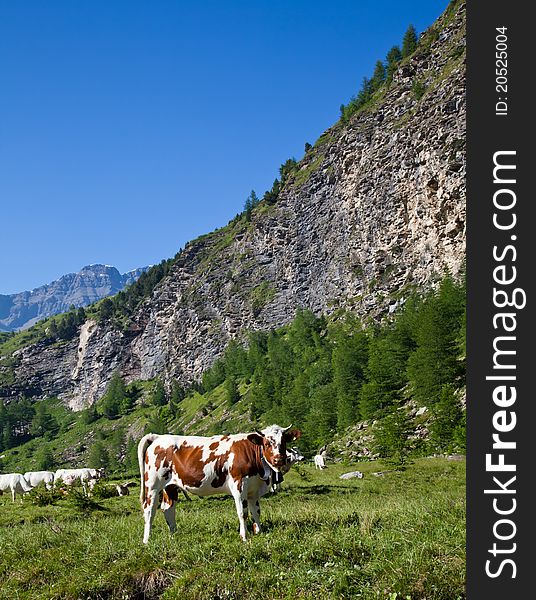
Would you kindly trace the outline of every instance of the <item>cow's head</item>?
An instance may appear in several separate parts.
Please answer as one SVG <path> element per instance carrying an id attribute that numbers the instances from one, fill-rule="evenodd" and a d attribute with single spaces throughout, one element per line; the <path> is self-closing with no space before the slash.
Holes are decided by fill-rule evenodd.
<path id="1" fill-rule="evenodd" d="M 284 428 L 277 425 L 273 425 L 259 431 L 248 435 L 248 440 L 257 445 L 261 446 L 263 457 L 274 470 L 278 471 L 287 464 L 287 455 L 286 444 L 300 437 L 302 433 L 296 429 L 290 430 L 291 426 Z"/>
<path id="2" fill-rule="evenodd" d="M 99 468 L 94 470 L 94 476 L 97 480 L 98 479 L 104 478 L 105 474 L 105 469 L 103 468 Z"/>

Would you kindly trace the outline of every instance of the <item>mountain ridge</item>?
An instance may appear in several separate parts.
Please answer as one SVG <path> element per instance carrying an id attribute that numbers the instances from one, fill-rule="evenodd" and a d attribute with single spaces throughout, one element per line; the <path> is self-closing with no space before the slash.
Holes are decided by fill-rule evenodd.
<path id="1" fill-rule="evenodd" d="M 289 323 L 298 308 L 308 308 L 316 314 L 332 313 L 339 308 L 350 309 L 362 317 L 378 318 L 395 309 L 409 287 L 427 287 L 445 271 L 457 276 L 464 268 L 465 242 L 465 2 L 452 3 L 435 25 L 422 35 L 417 50 L 399 65 L 391 84 L 380 91 L 368 105 L 344 122 L 339 121 L 319 138 L 282 187 L 275 204 L 261 203 L 247 220 L 243 215 L 220 229 L 192 241 L 176 257 L 167 274 L 133 310 L 121 327 L 111 318 L 107 320 L 89 319 L 81 328 L 77 338 L 58 344 L 39 342 L 15 351 L 9 367 L 16 383 L 0 389 L 0 397 L 23 393 L 36 397 L 58 395 L 76 411 L 94 403 L 103 394 L 114 371 L 118 371 L 129 381 L 162 377 L 169 386 L 174 379 L 186 385 L 199 378 L 232 339 L 243 339 L 247 331 L 273 328 Z"/>
<path id="2" fill-rule="evenodd" d="M 149 267 L 141 267 L 122 274 L 114 266 L 95 263 L 82 267 L 79 271 L 66 274 L 51 282 L 27 291 L 20 292 L 13 294 L 0 294 L 0 331 L 14 331 L 30 327 L 40 319 L 65 312 L 73 305 L 77 308 L 87 306 L 103 298 L 117 293 L 138 279 Z"/>

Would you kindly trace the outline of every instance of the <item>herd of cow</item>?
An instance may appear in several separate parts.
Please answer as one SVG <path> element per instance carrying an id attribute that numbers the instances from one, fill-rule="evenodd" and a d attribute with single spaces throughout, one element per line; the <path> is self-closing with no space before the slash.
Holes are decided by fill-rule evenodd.
<path id="1" fill-rule="evenodd" d="M 79 468 L 81 469 L 59 469 L 55 472 L 49 471 L 30 471 L 23 474 L 19 473 L 0 474 L 0 494 L 6 491 L 11 491 L 13 503 L 17 494 L 23 495 L 39 485 L 44 484 L 48 490 L 60 486 L 71 486 L 77 482 L 80 482 L 85 493 L 93 489 L 97 481 L 103 477 L 104 473 L 104 469 Z"/>
<path id="2" fill-rule="evenodd" d="M 203 496 L 218 494 L 231 495 L 234 499 L 240 526 L 240 537 L 246 541 L 246 522 L 249 510 L 253 521 L 253 533 L 260 533 L 260 510 L 259 499 L 267 493 L 280 490 L 283 475 L 288 472 L 291 466 L 305 458 L 294 448 L 287 449 L 286 445 L 302 436 L 299 430 L 272 425 L 260 431 L 207 437 L 164 434 L 147 434 L 139 441 L 138 456 L 141 484 L 140 498 L 145 522 L 143 542 L 148 543 L 152 522 L 158 506 L 162 509 L 171 534 L 176 530 L 175 512 L 179 491 L 188 499 L 188 493 Z M 42 483 L 48 488 L 70 486 L 79 481 L 82 485 L 85 493 L 90 493 L 97 481 L 103 477 L 103 469 L 82 468 L 7 474 L 0 475 L 0 492 L 10 490 L 14 502 L 16 494 L 24 494 Z M 315 466 L 321 469 L 325 467 L 325 451 L 314 458 Z"/>

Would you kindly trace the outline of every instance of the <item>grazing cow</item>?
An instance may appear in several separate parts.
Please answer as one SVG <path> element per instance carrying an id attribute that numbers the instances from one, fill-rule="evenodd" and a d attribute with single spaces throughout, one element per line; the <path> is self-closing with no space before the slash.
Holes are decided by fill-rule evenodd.
<path id="1" fill-rule="evenodd" d="M 318 454 L 314 456 L 314 464 L 316 468 L 320 469 L 324 469 L 325 467 L 325 462 L 324 457 L 322 454 Z"/>
<path id="2" fill-rule="evenodd" d="M 27 492 L 31 491 L 32 487 L 28 483 L 22 474 L 18 473 L 13 473 L 9 474 L 0 474 L 0 493 L 9 490 L 11 491 L 13 503 L 15 499 L 16 494 L 21 494 L 21 503 L 22 501 L 22 495 Z"/>
<path id="3" fill-rule="evenodd" d="M 86 485 L 88 486 L 90 491 L 92 491 L 97 481 L 104 476 L 104 469 L 78 468 L 80 469 L 58 469 L 54 475 L 54 486 L 62 482 L 66 485 L 73 485 L 78 479 L 81 482 L 84 492 L 87 493 Z"/>
<path id="4" fill-rule="evenodd" d="M 234 499 L 240 525 L 240 537 L 246 541 L 246 521 L 248 507 L 254 521 L 253 532 L 260 532 L 260 515 L 259 498 L 269 491 L 271 469 L 277 472 L 287 465 L 286 444 L 302 435 L 300 431 L 273 425 L 257 432 L 208 437 L 148 434 L 141 439 L 138 446 L 138 456 L 141 480 L 141 501 L 145 523 L 143 542 L 148 543 L 152 522 L 156 511 L 159 494 L 163 492 L 162 508 L 171 533 L 176 530 L 175 515 L 176 501 L 180 490 L 203 496 L 221 493 L 231 495 Z"/>
<path id="5" fill-rule="evenodd" d="M 297 448 L 292 448 L 287 450 L 286 454 L 287 456 L 287 462 L 286 466 L 281 468 L 279 473 L 272 472 L 271 487 L 271 491 L 275 493 L 281 491 L 281 486 L 283 479 L 283 474 L 288 473 L 291 467 L 295 464 L 305 459 L 304 457 Z"/>
<path id="6" fill-rule="evenodd" d="M 28 483 L 32 486 L 32 488 L 44 483 L 48 491 L 53 487 L 54 481 L 54 472 L 48 471 L 31 471 L 25 473 L 24 477 Z"/>
<path id="7" fill-rule="evenodd" d="M 115 486 L 117 493 L 118 496 L 125 496 L 130 494 L 129 489 L 131 487 L 137 486 L 138 484 L 134 481 L 130 481 L 122 484 L 116 484 Z"/>
<path id="8" fill-rule="evenodd" d="M 290 469 L 290 467 L 299 462 L 303 461 L 305 457 L 301 454 L 299 450 L 295 448 L 291 448 L 290 450 L 287 450 L 287 466 L 284 472 L 288 472 Z"/>

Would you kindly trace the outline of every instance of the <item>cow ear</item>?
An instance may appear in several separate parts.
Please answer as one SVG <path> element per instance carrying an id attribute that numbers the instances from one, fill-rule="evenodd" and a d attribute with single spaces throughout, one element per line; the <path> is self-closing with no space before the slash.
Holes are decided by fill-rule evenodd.
<path id="1" fill-rule="evenodd" d="M 296 429 L 293 430 L 289 431 L 288 431 L 284 434 L 286 442 L 290 442 L 297 439 L 302 436 L 301 435 L 301 431 Z"/>
<path id="2" fill-rule="evenodd" d="M 262 445 L 264 437 L 263 438 L 262 434 L 256 433 L 252 433 L 248 434 L 247 439 L 254 444 L 258 445 Z"/>

